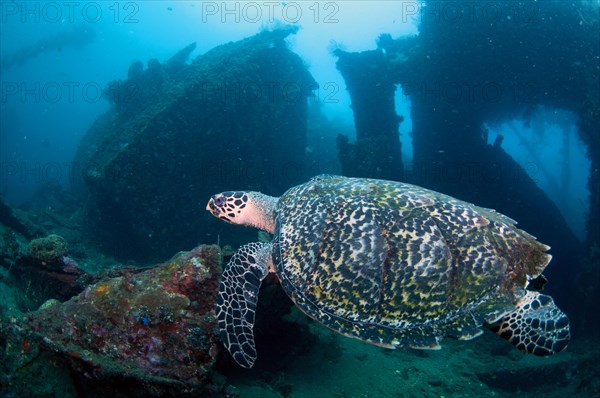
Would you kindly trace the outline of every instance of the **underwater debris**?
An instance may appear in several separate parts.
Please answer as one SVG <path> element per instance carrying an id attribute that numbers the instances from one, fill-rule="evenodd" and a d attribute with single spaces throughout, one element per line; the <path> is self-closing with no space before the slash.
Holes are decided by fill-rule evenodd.
<path id="1" fill-rule="evenodd" d="M 5 265 L 8 264 L 10 269 L 20 255 L 20 249 L 18 241 L 15 232 L 7 228 L 0 236 L 0 263 Z"/>
<path id="2" fill-rule="evenodd" d="M 66 240 L 60 236 L 55 234 L 51 234 L 43 238 L 34 239 L 29 243 L 27 251 L 29 259 L 32 263 L 47 269 L 62 268 L 63 263 L 63 259 L 67 254 L 68 248 Z"/>
<path id="3" fill-rule="evenodd" d="M 28 220 L 24 218 L 0 197 L 0 225 L 3 225 L 28 239 L 31 239 L 41 232 L 40 228 L 34 225 Z"/>
<path id="4" fill-rule="evenodd" d="M 26 294 L 30 289 L 32 283 L 39 300 L 45 300 L 53 298 L 64 300 L 68 299 L 82 291 L 85 286 L 97 279 L 94 275 L 88 273 L 82 269 L 74 259 L 68 256 L 68 244 L 64 238 L 55 234 L 51 234 L 45 237 L 32 240 L 27 247 L 27 254 L 17 259 L 16 266 L 11 268 L 13 274 L 22 285 L 27 285 Z"/>
<path id="5" fill-rule="evenodd" d="M 74 259 L 68 256 L 68 248 L 66 240 L 61 236 L 53 234 L 30 241 L 27 246 L 20 244 L 16 239 L 15 234 L 8 230 L 0 240 L 0 258 L 7 269 L 10 280 L 10 284 L 21 291 L 19 307 L 24 311 L 28 311 L 37 308 L 45 301 L 51 299 L 67 300 L 82 291 L 84 287 L 98 278 L 82 269 Z"/>

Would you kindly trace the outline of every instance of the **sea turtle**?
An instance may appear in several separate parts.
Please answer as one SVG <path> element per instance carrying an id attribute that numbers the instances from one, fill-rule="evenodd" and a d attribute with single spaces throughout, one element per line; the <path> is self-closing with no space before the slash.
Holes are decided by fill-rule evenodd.
<path id="1" fill-rule="evenodd" d="M 551 297 L 527 289 L 530 280 L 538 279 L 552 257 L 544 252 L 550 248 L 515 226 L 516 222 L 497 212 L 410 184 L 381 180 L 324 175 L 290 189 L 277 199 L 258 192 L 224 192 L 211 197 L 206 208 L 215 216 L 230 223 L 256 227 L 274 235 L 271 243 L 248 243 L 235 253 L 223 273 L 219 288 L 216 311 L 222 341 L 237 363 L 244 367 L 252 367 L 257 355 L 254 343 L 253 328 L 260 284 L 270 271 L 276 273 L 285 292 L 303 312 L 335 331 L 379 346 L 437 349 L 439 340 L 445 336 L 468 340 L 480 335 L 482 326 L 488 326 L 523 351 L 539 355 L 549 355 L 564 349 L 570 340 L 569 319 L 554 303 Z"/>

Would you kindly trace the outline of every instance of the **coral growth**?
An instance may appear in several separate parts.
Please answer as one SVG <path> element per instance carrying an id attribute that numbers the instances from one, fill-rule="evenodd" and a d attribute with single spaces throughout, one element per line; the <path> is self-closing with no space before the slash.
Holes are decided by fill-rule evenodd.
<path id="1" fill-rule="evenodd" d="M 62 267 L 63 263 L 63 257 L 67 255 L 68 248 L 66 240 L 60 236 L 55 234 L 51 234 L 46 237 L 35 239 L 29 243 L 27 251 L 29 258 L 32 262 L 43 267 L 51 268 Z"/>
<path id="2" fill-rule="evenodd" d="M 168 262 L 134 275 L 128 273 L 119 277 L 104 280 L 86 288 L 82 293 L 65 303 L 46 306 L 28 316 L 22 328 L 22 332 L 32 336 L 29 341 L 38 340 L 45 347 L 68 358 L 75 369 L 94 374 L 96 378 L 124 377 L 158 385 L 179 386 L 186 389 L 200 389 L 205 384 L 208 372 L 213 366 L 217 353 L 214 310 L 221 255 L 219 246 L 200 246 L 189 252 L 181 252 Z"/>

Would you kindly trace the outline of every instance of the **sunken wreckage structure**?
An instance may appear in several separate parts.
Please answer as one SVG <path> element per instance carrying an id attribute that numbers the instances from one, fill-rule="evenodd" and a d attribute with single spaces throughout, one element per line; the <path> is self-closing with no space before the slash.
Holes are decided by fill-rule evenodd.
<path id="1" fill-rule="evenodd" d="M 581 24 L 581 11 L 575 3 L 565 7 L 557 3 L 543 3 L 540 12 L 550 20 L 562 20 L 571 27 L 568 35 L 553 29 L 552 46 L 548 47 L 547 29 L 544 23 L 534 24 L 504 20 L 492 27 L 486 23 L 465 18 L 459 22 L 422 19 L 419 36 L 394 39 L 385 33 L 379 37 L 377 50 L 351 53 L 338 49 L 333 53 L 338 57 L 337 66 L 344 78 L 352 101 L 356 130 L 356 142 L 351 144 L 346 136 L 338 136 L 338 151 L 344 175 L 385 178 L 417 184 L 506 214 L 519 222 L 519 226 L 550 246 L 553 259 L 545 274 L 552 282 L 547 289 L 571 313 L 586 313 L 600 298 L 600 184 L 600 149 L 598 79 L 598 19 L 591 18 L 589 23 Z M 592 164 L 589 185 L 591 193 L 586 242 L 583 246 L 572 232 L 555 204 L 537 185 L 529 173 L 502 148 L 502 134 L 493 143 L 489 142 L 485 123 L 532 114 L 537 105 L 572 111 L 577 117 L 580 137 L 587 146 Z M 398 85 L 411 103 L 413 161 L 402 166 L 399 124 L 404 118 L 395 112 L 394 94 Z M 481 91 L 492 86 L 493 91 Z"/>
<path id="2" fill-rule="evenodd" d="M 157 261 L 202 242 L 218 243 L 220 235 L 237 236 L 205 213 L 203 200 L 215 192 L 236 186 L 279 195 L 292 185 L 285 174 L 286 166 L 303 167 L 305 163 L 307 100 L 316 84 L 300 57 L 288 49 L 284 39 L 297 30 L 292 27 L 285 27 L 219 46 L 196 58 L 189 64 L 184 63 L 195 46 L 189 45 L 164 64 L 150 59 L 146 69 L 140 61 L 130 67 L 127 79 L 112 81 L 107 92 L 113 107 L 93 124 L 80 145 L 76 158 L 77 163 L 84 165 L 84 184 L 80 184 L 86 198 L 86 217 L 96 232 L 94 236 L 110 254 L 118 258 L 148 262 Z M 250 235 L 237 242 L 224 242 L 234 245 L 249 239 Z"/>

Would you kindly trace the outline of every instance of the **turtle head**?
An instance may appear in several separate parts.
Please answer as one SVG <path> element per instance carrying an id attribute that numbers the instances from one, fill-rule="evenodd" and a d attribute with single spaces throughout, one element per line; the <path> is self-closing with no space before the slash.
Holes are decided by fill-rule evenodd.
<path id="1" fill-rule="evenodd" d="M 212 215 L 232 224 L 244 224 L 243 220 L 246 206 L 248 205 L 249 198 L 248 193 L 241 191 L 233 192 L 229 191 L 221 193 L 212 196 L 207 205 L 206 209 L 211 212 Z"/>
<path id="2" fill-rule="evenodd" d="M 207 204 L 206 208 L 212 215 L 229 223 L 251 226 L 273 233 L 274 229 L 274 215 L 277 198 L 271 197 L 258 192 L 232 191 L 227 191 L 212 196 Z"/>

